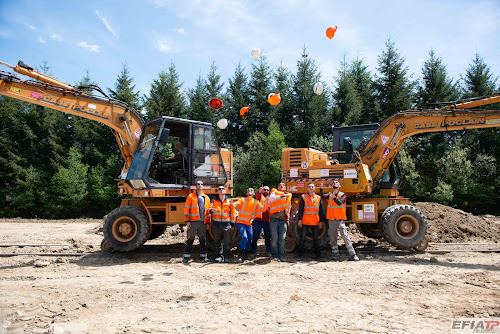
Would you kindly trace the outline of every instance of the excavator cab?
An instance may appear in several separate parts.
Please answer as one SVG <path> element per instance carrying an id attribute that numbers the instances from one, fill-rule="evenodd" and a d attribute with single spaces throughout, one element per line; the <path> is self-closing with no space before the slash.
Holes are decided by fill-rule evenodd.
<path id="1" fill-rule="evenodd" d="M 361 151 L 371 138 L 380 125 L 376 123 L 372 124 L 367 124 L 350 126 L 338 127 L 333 127 L 333 146 L 332 151 L 346 151 L 350 148 L 346 146 L 349 141 L 345 139 L 349 138 L 353 148 L 357 151 Z M 375 187 L 379 189 L 393 189 L 398 190 L 400 187 L 402 179 L 402 175 L 398 159 L 396 157 L 388 169 L 382 176 L 381 181 Z M 332 158 L 338 160 L 342 164 L 354 162 L 355 158 L 352 154 L 340 154 L 336 153 Z"/>
<path id="2" fill-rule="evenodd" d="M 205 185 L 212 186 L 224 185 L 227 181 L 227 174 L 223 163 L 213 127 L 210 123 L 201 122 L 164 116 L 149 122 L 144 127 L 139 144 L 125 179 L 129 182 L 133 189 L 143 189 L 147 188 L 158 189 L 179 189 L 188 188 L 199 180 L 203 181 Z"/>

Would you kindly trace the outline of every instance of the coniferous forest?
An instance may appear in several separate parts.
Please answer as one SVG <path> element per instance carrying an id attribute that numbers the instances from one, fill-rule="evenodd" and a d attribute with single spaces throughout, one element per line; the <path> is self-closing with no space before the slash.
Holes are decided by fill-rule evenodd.
<path id="1" fill-rule="evenodd" d="M 271 66 L 265 56 L 256 59 L 250 68 L 236 67 L 232 76 L 224 83 L 218 73 L 218 64 L 213 62 L 207 76 L 198 76 L 195 87 L 184 87 L 174 62 L 152 79 L 149 92 L 141 96 L 134 86 L 134 76 L 125 64 L 116 79 L 114 87 L 106 89 L 109 96 L 130 103 L 149 120 L 165 115 L 215 123 L 221 118 L 228 118 L 229 126 L 224 130 L 217 129 L 219 145 L 223 143 L 233 151 L 235 195 L 243 195 L 247 187 L 276 186 L 281 178 L 281 148 L 286 147 L 313 147 L 325 151 L 331 151 L 332 126 L 378 123 L 394 113 L 423 104 L 489 95 L 499 91 L 498 78 L 480 54 L 471 52 L 469 64 L 457 78 L 450 77 L 443 59 L 431 49 L 419 73 L 411 75 L 394 41 L 388 40 L 379 54 L 376 68 L 369 68 L 362 59 L 343 59 L 334 78 L 324 78 L 305 46 L 293 69 Z M 98 123 L 6 97 L 0 96 L 0 203 L 0 217 L 70 218 L 83 217 L 100 218 L 119 205 L 120 198 L 116 191 L 116 180 L 121 172 L 122 161 L 115 138 L 107 127 Z M 402 193 L 413 201 L 433 201 L 471 212 L 499 214 L 500 210 L 500 128 L 445 132 L 413 136 L 405 142 L 399 156 L 405 178 Z M 220 97 L 224 102 L 223 108 L 217 111 L 210 109 L 208 102 L 211 97 Z M 276 107 L 266 102 L 269 92 L 280 92 L 282 100 Z M 55 77 L 49 62 L 37 66 L 38 71 Z M 321 81 L 326 89 L 321 95 L 314 94 L 312 86 Z M 238 112 L 242 106 L 251 106 L 248 118 L 243 120 Z M 88 73 L 76 85 L 96 84 Z M 500 109 L 499 103 L 482 108 Z"/>

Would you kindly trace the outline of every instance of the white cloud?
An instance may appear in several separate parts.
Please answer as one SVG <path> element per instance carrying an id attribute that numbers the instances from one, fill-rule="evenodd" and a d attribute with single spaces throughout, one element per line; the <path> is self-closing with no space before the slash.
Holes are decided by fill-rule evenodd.
<path id="1" fill-rule="evenodd" d="M 164 53 L 171 53 L 174 51 L 170 43 L 165 39 L 157 39 L 156 42 L 156 49 L 161 52 Z"/>
<path id="2" fill-rule="evenodd" d="M 53 33 L 55 34 L 51 34 L 50 37 L 51 38 L 54 40 L 58 41 L 62 41 L 63 39 L 61 35 L 57 34 Z"/>
<path id="3" fill-rule="evenodd" d="M 36 27 L 32 25 L 29 25 L 29 28 L 32 30 L 36 30 Z"/>
<path id="4" fill-rule="evenodd" d="M 43 39 L 44 38 L 38 37 L 38 42 L 42 43 L 42 44 L 47 42 Z"/>
<path id="5" fill-rule="evenodd" d="M 417 61 L 420 62 L 425 62 L 426 59 L 424 58 L 418 58 Z"/>
<path id="6" fill-rule="evenodd" d="M 118 39 L 118 35 L 116 34 L 114 30 L 108 22 L 104 16 L 100 15 L 99 11 L 97 10 L 96 9 L 96 13 L 99 18 L 103 23 L 109 32 L 113 34 L 114 37 Z"/>
<path id="7" fill-rule="evenodd" d="M 78 46 L 88 49 L 94 52 L 99 53 L 99 45 L 93 45 L 89 44 L 85 41 L 82 41 L 78 43 Z"/>
<path id="8" fill-rule="evenodd" d="M 181 35 L 184 35 L 185 33 L 185 32 L 184 28 L 174 28 L 174 31 Z"/>

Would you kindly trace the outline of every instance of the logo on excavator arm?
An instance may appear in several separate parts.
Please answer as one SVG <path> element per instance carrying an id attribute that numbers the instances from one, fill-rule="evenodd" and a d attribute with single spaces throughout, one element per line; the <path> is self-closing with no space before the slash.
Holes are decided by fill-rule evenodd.
<path id="1" fill-rule="evenodd" d="M 440 128 L 455 127 L 467 125 L 485 124 L 486 122 L 485 117 L 479 117 L 477 118 L 466 118 L 458 119 L 456 118 L 446 119 L 442 121 L 426 122 L 416 123 L 414 126 L 415 129 L 423 129 Z"/>

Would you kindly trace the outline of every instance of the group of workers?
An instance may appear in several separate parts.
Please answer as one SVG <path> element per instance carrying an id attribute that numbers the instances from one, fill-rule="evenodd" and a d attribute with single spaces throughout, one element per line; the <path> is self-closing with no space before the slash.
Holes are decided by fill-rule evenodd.
<path id="1" fill-rule="evenodd" d="M 261 186 L 254 199 L 255 192 L 253 188 L 247 188 L 246 198 L 231 199 L 226 196 L 224 186 L 218 186 L 217 195 L 210 203 L 209 197 L 203 191 L 203 181 L 197 181 L 196 190 L 187 197 L 184 209 L 184 219 L 187 225 L 187 239 L 182 262 L 187 265 L 190 261 L 192 248 L 196 236 L 198 236 L 200 245 L 200 260 L 209 262 L 206 244 L 206 235 L 211 221 L 214 242 L 216 251 L 215 262 L 222 263 L 230 263 L 230 254 L 232 243 L 233 229 L 235 225 L 241 237 L 238 249 L 238 263 L 249 259 L 249 252 L 255 254 L 257 249 L 257 242 L 263 229 L 264 231 L 266 253 L 270 253 L 273 260 L 285 262 L 284 253 L 286 232 L 290 222 L 291 194 L 287 192 L 285 183 L 280 183 L 277 189 Z M 326 194 L 323 193 L 323 182 L 320 186 L 320 195 L 315 194 L 315 184 L 309 183 L 307 187 L 307 194 L 303 194 L 300 198 L 298 213 L 298 226 L 300 230 L 300 238 L 297 261 L 302 261 L 305 240 L 308 230 L 311 229 L 314 244 L 315 260 L 320 260 L 322 256 L 317 232 L 322 228 L 322 199 L 328 199 L 326 216 L 329 226 L 329 235 L 332 251 L 332 260 L 339 261 L 339 253 L 336 235 L 340 232 L 349 254 L 349 259 L 355 261 L 359 260 L 352 245 L 345 226 L 346 214 L 346 195 L 340 191 L 340 184 L 339 180 L 333 180 L 333 191 Z"/>

